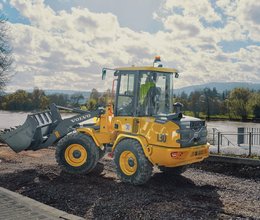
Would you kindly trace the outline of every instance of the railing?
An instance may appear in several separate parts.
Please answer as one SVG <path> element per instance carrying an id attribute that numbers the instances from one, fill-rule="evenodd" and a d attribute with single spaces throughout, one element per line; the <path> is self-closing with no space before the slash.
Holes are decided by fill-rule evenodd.
<path id="1" fill-rule="evenodd" d="M 260 155 L 260 129 L 258 128 L 253 129 L 249 128 L 243 128 L 245 129 L 238 128 L 238 132 L 236 133 L 227 133 L 221 132 L 217 129 L 213 127 L 212 132 L 208 132 L 208 140 L 210 144 L 217 147 L 217 154 L 221 153 L 221 148 L 227 148 L 230 146 L 234 147 L 232 149 L 237 152 L 234 152 L 235 155 L 238 151 L 242 149 L 248 149 L 248 156 L 252 156 L 252 149 L 254 149 L 253 153 L 258 155 L 259 157 Z M 245 132 L 240 132 L 243 131 Z"/>
<path id="2" fill-rule="evenodd" d="M 249 128 L 239 127 L 238 129 L 238 133 L 245 133 L 249 135 L 245 135 L 241 134 L 238 136 L 238 140 L 237 141 L 238 145 L 243 144 L 247 144 L 251 143 L 253 145 L 260 145 L 260 128 Z"/>

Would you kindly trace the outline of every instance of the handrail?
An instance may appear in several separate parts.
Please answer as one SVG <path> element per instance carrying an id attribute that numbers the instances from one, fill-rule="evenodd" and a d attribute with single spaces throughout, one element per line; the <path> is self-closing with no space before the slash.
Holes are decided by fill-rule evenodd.
<path id="1" fill-rule="evenodd" d="M 237 145 L 231 142 L 227 136 L 240 136 L 238 135 L 248 136 L 248 148 L 249 152 L 248 155 L 250 156 L 252 153 L 252 148 L 254 140 L 254 138 L 252 137 L 260 135 L 260 133 L 258 132 L 256 133 L 248 131 L 247 132 L 243 132 L 235 133 L 230 132 L 224 133 L 226 132 L 221 132 L 216 128 L 212 128 L 213 132 L 212 133 L 210 132 L 207 134 L 213 135 L 213 145 L 215 145 L 216 147 L 216 143 L 217 143 L 217 149 L 219 154 L 220 152 L 220 146 L 222 146 L 222 139 L 225 139 L 228 143 L 228 147 L 230 143 L 233 147 L 237 146 Z M 215 138 L 216 134 L 217 136 L 217 140 Z M 215 143 L 215 140 L 218 142 Z M 238 142 L 238 146 L 240 146 L 239 144 Z"/>

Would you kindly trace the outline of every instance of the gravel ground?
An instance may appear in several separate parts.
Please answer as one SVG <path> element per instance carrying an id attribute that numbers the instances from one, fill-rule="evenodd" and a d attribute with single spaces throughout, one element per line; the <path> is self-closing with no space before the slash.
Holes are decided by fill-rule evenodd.
<path id="1" fill-rule="evenodd" d="M 114 172 L 114 167 L 112 159 L 105 156 L 100 162 L 94 172 L 88 175 L 75 176 L 62 172 L 57 165 L 54 159 L 55 149 L 46 149 L 34 152 L 29 151 L 16 154 L 6 147 L 2 146 L 0 149 L 0 186 L 17 192 L 64 211 L 90 219 L 210 219 L 260 219 L 260 167 L 256 168 L 223 164 L 214 164 L 206 162 L 191 166 L 179 177 L 169 177 L 159 171 L 155 170 L 152 178 L 145 186 L 134 186 L 121 183 L 116 176 Z"/>

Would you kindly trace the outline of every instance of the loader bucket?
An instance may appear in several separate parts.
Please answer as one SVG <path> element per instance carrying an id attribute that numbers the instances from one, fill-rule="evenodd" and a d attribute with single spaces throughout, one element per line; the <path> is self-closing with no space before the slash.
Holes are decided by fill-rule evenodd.
<path id="1" fill-rule="evenodd" d="M 25 150 L 37 150 L 41 149 L 46 148 L 55 144 L 62 138 L 70 132 L 74 131 L 74 129 L 80 125 L 78 124 L 87 120 L 100 115 L 104 113 L 103 109 L 99 109 L 91 112 L 87 111 L 59 106 L 56 106 L 54 103 L 49 106 L 49 110 L 28 115 L 26 120 L 24 124 L 20 126 L 15 129 L 5 129 L 2 133 L 0 130 L 0 142 L 3 142 L 9 145 L 12 150 L 19 152 Z M 60 114 L 59 109 L 69 110 L 70 111 L 79 114 L 73 116 L 69 118 L 63 119 Z"/>
<path id="2" fill-rule="evenodd" d="M 37 127 L 37 123 L 36 122 L 32 117 L 28 116 L 25 122 L 22 126 L 20 126 L 13 130 L 9 130 L 5 131 L 1 134 L 0 133 L 0 138 L 4 143 L 8 144 L 10 148 L 16 152 L 19 152 L 26 149 L 31 145 L 33 137 Z"/>
<path id="3" fill-rule="evenodd" d="M 47 112 L 44 112 L 28 115 L 26 120 L 23 125 L 19 126 L 15 129 L 5 129 L 0 135 L 0 140 L 8 145 L 9 145 L 10 148 L 16 152 L 19 152 L 25 150 L 37 150 L 39 145 L 44 141 L 44 137 L 49 135 L 50 130 L 49 128 L 52 124 L 52 122 L 51 115 L 49 111 L 45 111 Z"/>

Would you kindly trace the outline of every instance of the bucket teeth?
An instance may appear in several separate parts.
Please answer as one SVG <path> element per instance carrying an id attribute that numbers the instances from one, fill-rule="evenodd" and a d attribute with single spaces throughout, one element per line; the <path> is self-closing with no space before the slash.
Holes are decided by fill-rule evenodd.
<path id="1" fill-rule="evenodd" d="M 0 130 L 0 135 L 3 134 L 5 134 L 9 132 L 14 130 L 20 126 L 16 126 L 16 127 L 7 128 Z"/>

